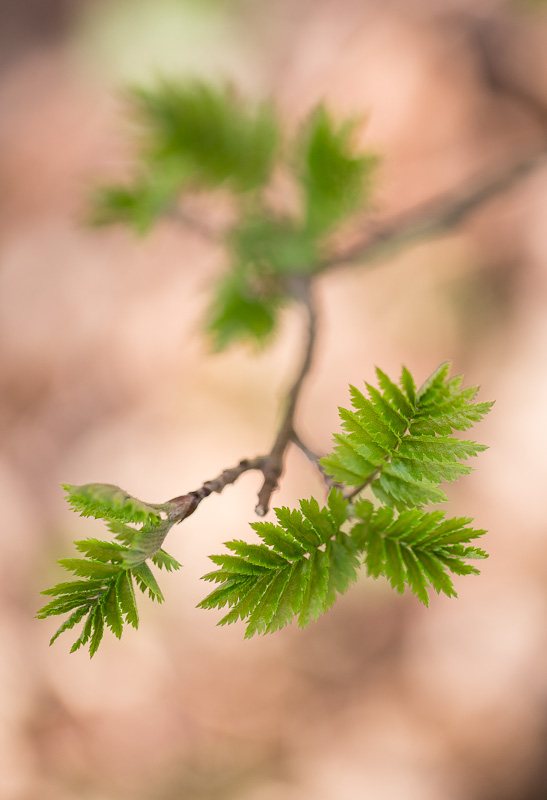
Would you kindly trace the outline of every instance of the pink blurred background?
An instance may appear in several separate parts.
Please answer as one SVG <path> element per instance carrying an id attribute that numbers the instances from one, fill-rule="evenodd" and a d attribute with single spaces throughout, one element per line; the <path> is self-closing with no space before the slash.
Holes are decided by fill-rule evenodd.
<path id="1" fill-rule="evenodd" d="M 489 532 L 482 576 L 458 581 L 459 600 L 435 599 L 429 609 L 364 577 L 326 616 L 304 632 L 291 627 L 271 637 L 243 641 L 243 627 L 216 628 L 217 614 L 194 609 L 206 590 L 199 579 L 224 540 L 247 535 L 259 477 L 251 474 L 206 503 L 170 537 L 168 549 L 185 565 L 182 572 L 163 576 L 164 607 L 142 601 L 142 628 L 118 641 L 109 636 L 92 662 L 84 651 L 69 657 L 64 640 L 48 649 L 54 623 L 35 621 L 40 589 L 59 578 L 56 558 L 70 554 L 72 538 L 100 534 L 98 525 L 67 512 L 59 483 L 112 482 L 157 503 L 195 487 L 241 458 L 265 451 L 272 441 L 282 395 L 297 361 L 302 320 L 289 310 L 273 347 L 258 356 L 240 347 L 212 357 L 199 327 L 211 283 L 225 267 L 223 252 L 167 221 L 142 240 L 124 229 L 92 230 L 84 223 L 90 189 L 120 173 L 131 163 L 131 132 L 122 95 L 123 86 L 163 75 L 227 77 L 251 97 L 273 96 L 288 126 L 294 126 L 323 96 L 339 114 L 365 114 L 361 143 L 384 157 L 374 201 L 374 219 L 388 218 L 538 148 L 546 134 L 531 107 L 489 83 L 475 34 L 485 35 L 506 83 L 547 108 L 547 10 L 538 3 L 466 0 L 304 0 L 292 2 L 165 0 L 3 0 L 0 33 L 0 442 L 0 494 L 3 512 L 0 598 L 0 797 L 6 800 L 361 800 L 540 800 L 547 797 L 547 531 L 545 508 L 547 427 L 547 171 L 541 167 L 448 234 L 407 247 L 375 266 L 343 268 L 321 280 L 318 290 L 323 320 L 318 357 L 299 409 L 299 428 L 316 450 L 326 452 L 348 384 L 372 378 L 375 363 L 394 373 L 403 361 L 422 378 L 447 357 L 497 405 L 476 436 L 490 445 L 473 476 L 450 488 L 451 512 L 471 514 Z M 293 449 L 276 505 L 322 490 L 312 467 Z"/>

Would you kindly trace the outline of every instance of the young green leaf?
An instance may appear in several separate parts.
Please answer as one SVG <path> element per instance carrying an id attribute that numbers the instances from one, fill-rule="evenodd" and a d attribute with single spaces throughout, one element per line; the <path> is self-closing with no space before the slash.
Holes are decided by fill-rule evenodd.
<path id="1" fill-rule="evenodd" d="M 219 621 L 221 625 L 243 619 L 247 620 L 246 638 L 259 633 L 269 633 L 287 625 L 296 615 L 300 625 L 306 625 L 328 609 L 338 594 L 344 592 L 357 576 L 358 561 L 354 545 L 349 535 L 339 529 L 347 517 L 347 503 L 338 489 L 332 489 L 327 506 L 322 509 L 314 498 L 300 501 L 300 510 L 275 509 L 279 523 L 258 522 L 251 525 L 264 543 L 257 545 L 238 540 L 227 543 L 227 547 L 237 555 L 212 556 L 211 560 L 221 569 L 204 577 L 221 584 L 198 605 L 202 608 L 219 608 L 228 606 L 231 610 Z"/>
<path id="2" fill-rule="evenodd" d="M 400 385 L 395 384 L 382 370 L 377 371 L 380 390 L 366 383 L 367 396 L 354 387 L 349 387 L 353 409 L 339 409 L 344 433 L 335 435 L 336 445 L 333 452 L 322 460 L 322 466 L 333 479 L 357 487 L 370 485 L 375 495 L 385 504 L 402 510 L 444 501 L 447 497 L 440 488 L 440 483 L 452 481 L 470 472 L 470 467 L 461 463 L 485 449 L 484 445 L 451 437 L 451 433 L 468 429 L 491 409 L 492 403 L 473 403 L 478 388 L 461 389 L 461 378 L 449 378 L 449 365 L 441 365 L 417 392 L 412 375 L 404 369 Z"/>
<path id="3" fill-rule="evenodd" d="M 373 577 L 385 576 L 394 588 L 401 593 L 407 585 L 425 605 L 429 604 L 428 588 L 452 597 L 457 595 L 449 574 L 478 574 L 478 570 L 467 563 L 468 559 L 484 559 L 488 555 L 480 548 L 464 546 L 484 535 L 485 531 L 470 528 L 470 518 L 458 518 L 446 519 L 441 512 L 426 512 L 416 509 L 404 511 L 398 515 L 390 508 L 374 510 L 372 504 L 365 501 L 356 509 L 357 522 L 350 534 L 357 549 L 363 553 L 368 573 Z"/>
<path id="4" fill-rule="evenodd" d="M 319 105 L 304 127 L 295 168 L 304 190 L 305 216 L 307 228 L 316 234 L 326 233 L 336 224 L 353 212 L 365 201 L 370 190 L 372 179 L 378 160 L 375 156 L 358 154 L 352 143 L 353 123 L 337 126 L 325 107 Z"/>
<path id="5" fill-rule="evenodd" d="M 227 183 L 233 190 L 246 192 L 261 186 L 269 179 L 276 154 L 279 136 L 277 122 L 271 108 L 267 104 L 254 108 L 243 102 L 232 90 L 213 87 L 201 82 L 179 83 L 165 81 L 150 89 L 138 89 L 133 92 L 133 101 L 137 117 L 143 129 L 143 160 L 155 168 L 164 164 L 178 164 L 181 172 L 185 171 L 193 182 L 211 187 Z"/>
<path id="6" fill-rule="evenodd" d="M 177 197 L 187 172 L 179 163 L 166 161 L 135 178 L 132 183 L 107 185 L 96 189 L 91 199 L 91 209 L 90 220 L 93 225 L 102 226 L 118 223 L 127 224 L 140 234 L 146 234 L 159 217 L 168 213 L 175 206 Z"/>
<path id="7" fill-rule="evenodd" d="M 248 268 L 241 266 L 234 269 L 218 283 L 208 315 L 207 327 L 216 350 L 220 350 L 237 341 L 248 341 L 261 344 L 269 339 L 276 327 L 278 313 L 283 297 L 276 284 L 265 281 Z"/>
<path id="8" fill-rule="evenodd" d="M 161 520 L 161 514 L 164 510 L 164 506 L 148 504 L 132 496 L 115 485 L 98 483 L 92 483 L 79 486 L 67 484 L 63 486 L 67 495 L 67 501 L 72 508 L 83 516 L 89 516 L 110 521 L 159 524 Z"/>

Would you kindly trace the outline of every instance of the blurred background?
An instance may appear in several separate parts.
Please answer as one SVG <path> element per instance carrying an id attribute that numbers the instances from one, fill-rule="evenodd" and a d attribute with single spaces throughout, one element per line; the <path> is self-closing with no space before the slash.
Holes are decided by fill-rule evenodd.
<path id="1" fill-rule="evenodd" d="M 302 319 L 290 309 L 273 347 L 257 355 L 241 347 L 213 357 L 200 329 L 210 285 L 225 267 L 223 250 L 166 221 L 143 239 L 124 229 L 91 230 L 85 222 L 90 189 L 131 165 L 133 142 L 123 87 L 164 75 L 229 79 L 250 97 L 272 97 L 290 128 L 322 97 L 339 114 L 364 114 L 361 145 L 383 155 L 372 215 L 384 220 L 535 151 L 545 142 L 547 98 L 547 5 L 491 0 L 277 0 L 2 0 L 0 34 L 0 490 L 3 529 L 0 564 L 0 797 L 6 800 L 353 800 L 538 800 L 547 797 L 547 532 L 545 508 L 547 425 L 547 171 L 541 166 L 448 233 L 395 252 L 380 265 L 342 268 L 322 278 L 317 288 L 323 320 L 317 360 L 299 406 L 299 429 L 316 451 L 326 452 L 348 384 L 372 378 L 375 363 L 396 374 L 403 361 L 422 379 L 448 357 L 497 406 L 476 436 L 490 445 L 473 476 L 450 488 L 451 513 L 467 513 L 489 531 L 481 577 L 458 581 L 459 600 L 435 599 L 429 609 L 364 576 L 322 619 L 305 631 L 289 628 L 271 637 L 243 641 L 243 626 L 215 628 L 219 615 L 194 609 L 206 590 L 199 579 L 224 540 L 247 535 L 259 479 L 254 473 L 202 504 L 194 516 L 171 534 L 168 549 L 185 565 L 182 572 L 163 576 L 164 607 L 141 601 L 142 625 L 118 642 L 109 635 L 93 662 L 84 651 L 69 657 L 64 640 L 47 648 L 55 623 L 35 621 L 40 589 L 60 578 L 55 559 L 71 554 L 71 539 L 99 535 L 99 525 L 66 510 L 59 484 L 104 480 L 155 503 L 192 489 L 240 459 L 265 451 L 271 443 L 283 393 L 297 362 Z M 323 491 L 311 466 L 293 448 L 276 505 Z"/>

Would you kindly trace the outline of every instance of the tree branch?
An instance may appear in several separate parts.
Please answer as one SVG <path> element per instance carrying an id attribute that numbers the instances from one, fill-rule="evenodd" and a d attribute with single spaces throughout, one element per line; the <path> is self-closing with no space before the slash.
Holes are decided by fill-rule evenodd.
<path id="1" fill-rule="evenodd" d="M 169 516 L 170 520 L 176 524 L 182 521 L 194 512 L 203 499 L 214 493 L 221 493 L 225 487 L 234 483 L 245 472 L 256 470 L 264 472 L 268 456 L 260 456 L 253 459 L 243 459 L 236 466 L 224 470 L 217 478 L 207 481 L 198 489 L 172 499 L 168 502 L 173 508 Z"/>
<path id="2" fill-rule="evenodd" d="M 488 178 L 480 181 L 476 180 L 470 185 L 446 196 L 428 202 L 401 216 L 372 232 L 344 250 L 325 259 L 320 266 L 321 272 L 355 262 L 368 263 L 397 248 L 423 238 L 440 234 L 460 223 L 480 206 L 508 189 L 535 169 L 547 161 L 547 147 L 541 149 L 500 169 Z"/>
<path id="3" fill-rule="evenodd" d="M 378 229 L 350 247 L 324 261 L 317 272 L 324 271 L 354 262 L 366 263 L 382 256 L 388 251 L 422 238 L 440 233 L 456 225 L 484 203 L 506 190 L 547 160 L 547 150 L 543 149 L 500 170 L 487 180 L 477 181 L 469 187 L 439 200 L 429 202 Z M 244 459 L 236 466 L 225 470 L 216 478 L 206 482 L 198 489 L 169 501 L 175 507 L 171 519 L 178 523 L 193 513 L 203 499 L 233 483 L 245 472 L 254 470 L 262 472 L 264 480 L 259 492 L 255 512 L 262 517 L 268 512 L 272 494 L 276 489 L 283 470 L 285 455 L 288 446 L 292 441 L 320 470 L 328 485 L 334 485 L 324 474 L 319 463 L 319 457 L 304 444 L 294 430 L 294 418 L 301 389 L 312 364 L 317 335 L 317 315 L 312 292 L 313 277 L 307 276 L 293 279 L 289 289 L 294 298 L 302 303 L 307 315 L 307 336 L 301 365 L 294 382 L 287 395 L 285 411 L 275 440 L 269 454 L 251 459 Z M 369 484 L 362 485 L 346 496 L 350 500 Z"/>
<path id="4" fill-rule="evenodd" d="M 287 395 L 285 411 L 274 442 L 269 454 L 251 459 L 244 459 L 236 466 L 225 470 L 215 479 L 207 481 L 198 489 L 169 501 L 174 508 L 170 518 L 175 522 L 180 522 L 195 511 L 201 501 L 214 492 L 222 492 L 225 487 L 232 484 L 245 472 L 254 470 L 262 472 L 263 480 L 255 510 L 262 517 L 268 512 L 272 494 L 276 489 L 283 470 L 286 450 L 290 443 L 295 444 L 321 473 L 328 487 L 338 485 L 324 473 L 318 456 L 304 444 L 294 429 L 294 418 L 301 389 L 312 364 L 317 335 L 317 316 L 312 291 L 314 277 L 322 272 L 353 263 L 369 263 L 386 255 L 394 250 L 424 238 L 441 234 L 459 224 L 485 203 L 506 191 L 534 170 L 547 162 L 547 147 L 543 146 L 530 154 L 507 165 L 485 178 L 477 179 L 456 191 L 421 205 L 370 232 L 345 249 L 328 257 L 318 264 L 313 276 L 296 276 L 290 279 L 287 289 L 294 299 L 301 302 L 307 314 L 307 336 L 300 368 L 294 382 Z M 192 217 L 178 207 L 171 210 L 171 217 L 213 243 L 218 243 L 222 236 L 202 221 Z M 377 470 L 366 482 L 345 495 L 347 499 L 352 499 L 371 483 L 377 475 Z M 536 110 L 535 117 L 545 125 L 545 109 Z M 518 100 L 530 104 L 530 98 L 519 92 Z M 499 89 L 498 80 L 494 88 Z"/>
<path id="5" fill-rule="evenodd" d="M 168 517 L 175 524 L 181 522 L 194 512 L 203 499 L 215 492 L 220 493 L 225 487 L 234 483 L 245 472 L 255 470 L 262 472 L 264 480 L 258 495 L 258 501 L 255 511 L 260 517 L 268 513 L 271 496 L 277 487 L 279 478 L 282 473 L 286 449 L 291 442 L 298 443 L 298 447 L 304 447 L 294 431 L 294 417 L 301 389 L 312 363 L 317 334 L 317 315 L 311 289 L 311 283 L 308 279 L 297 282 L 293 287 L 294 294 L 302 303 L 307 313 L 307 337 L 302 362 L 296 378 L 287 396 L 286 407 L 275 441 L 269 453 L 265 456 L 260 456 L 253 459 L 243 459 L 234 467 L 225 469 L 217 478 L 207 481 L 198 489 L 172 499 L 168 504 L 173 507 Z M 315 463 L 319 466 L 317 456 Z"/>
<path id="6" fill-rule="evenodd" d="M 317 314 L 312 293 L 312 282 L 308 279 L 302 279 L 293 289 L 295 295 L 302 303 L 307 315 L 307 336 L 301 365 L 296 378 L 287 396 L 286 407 L 277 435 L 263 468 L 264 482 L 258 494 L 258 502 L 254 510 L 259 516 L 263 516 L 268 512 L 271 496 L 277 487 L 279 478 L 282 474 L 285 452 L 293 437 L 294 431 L 294 417 L 301 389 L 312 364 L 316 341 L 317 329 Z"/>

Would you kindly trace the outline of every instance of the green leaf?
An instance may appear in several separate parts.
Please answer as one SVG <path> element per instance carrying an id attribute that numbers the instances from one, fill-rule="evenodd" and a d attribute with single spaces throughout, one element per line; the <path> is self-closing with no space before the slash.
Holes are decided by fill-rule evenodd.
<path id="1" fill-rule="evenodd" d="M 124 615 L 127 622 L 135 628 L 139 627 L 139 618 L 133 586 L 131 574 L 129 570 L 124 570 L 117 579 L 116 586 L 118 601 L 121 611 Z"/>
<path id="2" fill-rule="evenodd" d="M 121 637 L 123 629 L 123 620 L 118 598 L 116 583 L 113 582 L 105 598 L 103 607 L 104 613 L 104 618 L 107 625 L 117 638 Z"/>
<path id="3" fill-rule="evenodd" d="M 110 484 L 92 483 L 79 486 L 67 484 L 62 485 L 67 494 L 67 501 L 72 508 L 83 516 L 89 516 L 109 521 L 116 520 L 123 522 L 146 523 L 158 524 L 161 520 L 162 506 L 147 504 L 130 495 L 118 487 Z"/>
<path id="4" fill-rule="evenodd" d="M 89 640 L 91 636 L 93 629 L 93 625 L 95 613 L 95 608 L 93 608 L 88 614 L 85 622 L 80 636 L 73 644 L 70 650 L 70 653 L 76 652 L 80 647 L 86 644 Z"/>
<path id="5" fill-rule="evenodd" d="M 91 632 L 89 651 L 90 657 L 93 657 L 97 651 L 102 640 L 104 632 L 104 618 L 102 609 L 99 604 L 95 609 L 92 620 L 92 634 Z"/>
<path id="6" fill-rule="evenodd" d="M 104 587 L 104 579 L 89 580 L 63 582 L 41 592 L 42 594 L 47 595 L 60 596 L 58 595 L 85 593 L 90 594 L 95 593 Z"/>
<path id="7" fill-rule="evenodd" d="M 85 555 L 89 558 L 106 563 L 109 562 L 118 563 L 122 562 L 127 549 L 121 545 L 114 542 L 108 542 L 96 539 L 79 540 L 74 542 L 76 549 Z"/>
<path id="8" fill-rule="evenodd" d="M 70 558 L 65 559 L 60 559 L 58 563 L 67 570 L 79 576 L 83 577 L 88 576 L 96 579 L 103 578 L 107 578 L 117 574 L 119 570 L 118 565 L 103 563 L 86 559 Z"/>
<path id="9" fill-rule="evenodd" d="M 147 564 L 142 563 L 132 569 L 132 573 L 139 587 L 143 593 L 148 592 L 149 597 L 159 603 L 164 602 L 164 597 L 154 576 Z"/>
<path id="10" fill-rule="evenodd" d="M 218 282 L 207 318 L 207 328 L 215 349 L 221 351 L 234 342 L 244 341 L 263 344 L 270 338 L 276 327 L 279 308 L 283 301 L 283 297 L 276 283 L 271 284 L 259 276 L 250 274 L 247 267 L 234 267 L 230 273 Z"/>
<path id="11" fill-rule="evenodd" d="M 138 177 L 132 183 L 125 185 L 109 185 L 96 189 L 91 199 L 91 223 L 98 226 L 120 223 L 130 225 L 137 233 L 146 234 L 159 217 L 168 213 L 175 208 L 177 195 L 184 180 L 187 176 L 187 172 L 179 162 L 166 160 L 162 163 Z"/>
<path id="12" fill-rule="evenodd" d="M 308 230 L 290 218 L 277 216 L 263 211 L 253 213 L 245 218 L 235 229 L 231 238 L 231 245 L 236 262 L 252 266 L 257 275 L 307 274 L 313 271 L 319 256 L 315 239 Z"/>
<path id="13" fill-rule="evenodd" d="M 151 558 L 152 562 L 160 569 L 164 569 L 169 572 L 179 570 L 183 567 L 177 560 L 163 549 L 159 549 Z"/>
<path id="14" fill-rule="evenodd" d="M 200 608 L 218 608 L 228 606 L 231 610 L 220 621 L 221 626 L 242 619 L 247 621 L 246 638 L 259 633 L 270 633 L 283 627 L 296 616 L 300 625 L 306 625 L 328 609 L 338 593 L 344 592 L 356 577 L 358 564 L 355 547 L 349 535 L 342 532 L 341 527 L 348 519 L 348 503 L 338 489 L 330 491 L 327 507 L 320 507 L 314 498 L 300 501 L 300 510 L 284 508 L 274 509 L 278 523 L 253 523 L 252 527 L 261 537 L 263 544 L 257 545 L 238 540 L 226 543 L 232 554 L 210 556 L 212 560 L 220 569 L 203 577 L 219 584 L 200 604 Z"/>
<path id="15" fill-rule="evenodd" d="M 452 597 L 457 595 L 449 574 L 475 574 L 479 571 L 463 560 L 486 557 L 485 553 L 478 548 L 463 546 L 483 535 L 484 531 L 469 527 L 470 518 L 458 518 L 446 519 L 441 512 L 425 512 L 418 509 L 407 510 L 398 515 L 390 508 L 373 509 L 372 504 L 356 504 L 355 513 L 359 520 L 350 534 L 356 548 L 363 554 L 368 573 L 373 577 L 385 576 L 397 591 L 402 592 L 407 585 L 423 604 L 429 605 L 428 588 Z"/>
<path id="16" fill-rule="evenodd" d="M 164 541 L 174 523 L 168 519 L 159 522 L 159 524 L 151 523 L 143 525 L 141 529 L 137 531 L 132 539 L 129 549 L 125 552 L 124 561 L 125 565 L 132 568 L 155 556 L 160 551 Z"/>
<path id="17" fill-rule="evenodd" d="M 129 558 L 135 561 L 142 548 L 147 548 L 152 552 L 151 559 L 159 567 L 170 571 L 181 567 L 177 561 L 158 546 L 172 523 L 169 518 L 163 521 L 155 509 L 168 511 L 168 506 L 149 507 L 116 488 L 98 483 L 81 487 L 69 487 L 70 502 L 86 515 L 104 516 L 112 514 L 134 521 L 143 520 L 142 528 L 132 528 L 117 519 L 109 521 L 109 527 L 120 542 L 110 542 L 97 539 L 79 540 L 75 542 L 76 548 L 87 557 L 61 559 L 59 563 L 77 576 L 77 580 L 62 582 L 42 592 L 53 598 L 36 613 L 38 618 L 66 614 L 70 614 L 51 640 L 56 640 L 61 633 L 73 627 L 86 616 L 80 637 L 73 644 L 70 652 L 74 652 L 89 643 L 90 655 L 95 655 L 103 636 L 105 624 L 117 638 L 121 637 L 125 623 L 138 628 L 139 618 L 133 587 L 133 576 L 141 590 L 159 602 L 163 602 L 163 595 L 148 565 L 140 562 L 129 568 L 126 563 Z"/>
<path id="18" fill-rule="evenodd" d="M 441 483 L 454 480 L 471 470 L 461 462 L 481 452 L 485 447 L 475 442 L 453 438 L 450 433 L 465 429 L 483 417 L 491 408 L 492 403 L 473 403 L 477 388 L 461 389 L 461 378 L 449 378 L 449 364 L 442 364 L 417 392 L 412 375 L 404 368 L 399 386 L 381 370 L 377 369 L 379 389 L 366 383 L 366 395 L 352 385 L 350 392 L 353 410 L 340 408 L 340 416 L 344 432 L 335 436 L 334 451 L 321 461 L 323 468 L 333 479 L 355 487 L 370 487 L 381 502 L 401 510 L 445 501 L 447 497 L 439 487 Z"/>
<path id="19" fill-rule="evenodd" d="M 57 630 L 50 640 L 50 647 L 62 633 L 74 627 L 85 615 L 88 611 L 88 606 L 83 605 L 73 612 Z"/>
<path id="20" fill-rule="evenodd" d="M 296 163 L 296 171 L 303 188 L 304 197 L 306 228 L 316 234 L 328 232 L 332 227 L 354 211 L 367 199 L 378 159 L 370 154 L 358 154 L 352 143 L 354 128 L 353 123 L 337 126 L 325 108 L 321 105 L 314 112 L 306 124 L 302 133 Z"/>
<path id="21" fill-rule="evenodd" d="M 178 165 L 181 172 L 185 171 L 194 183 L 211 188 L 225 183 L 235 191 L 248 191 L 258 188 L 268 181 L 277 151 L 278 139 L 277 121 L 271 108 L 265 104 L 253 109 L 231 90 L 213 87 L 197 81 L 181 83 L 164 81 L 149 89 L 134 90 L 133 99 L 137 118 L 143 129 L 143 160 L 155 169 L 165 163 Z"/>

